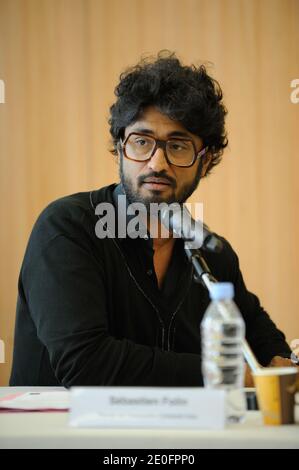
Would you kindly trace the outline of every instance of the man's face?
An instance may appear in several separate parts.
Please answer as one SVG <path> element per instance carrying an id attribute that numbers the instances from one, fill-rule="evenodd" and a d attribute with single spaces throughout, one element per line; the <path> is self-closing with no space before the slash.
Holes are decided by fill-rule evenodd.
<path id="1" fill-rule="evenodd" d="M 119 154 L 120 160 L 120 178 L 127 196 L 130 202 L 142 202 L 147 206 L 153 202 L 157 203 L 164 202 L 168 203 L 177 202 L 181 203 L 186 201 L 194 191 L 198 185 L 200 177 L 204 175 L 209 162 L 208 159 L 202 167 L 198 159 L 193 166 L 183 168 L 168 164 L 162 148 L 158 148 L 150 160 L 143 162 L 138 162 L 130 160 Z M 140 132 L 165 141 L 171 137 L 186 137 L 192 139 L 198 153 L 203 147 L 203 143 L 201 138 L 187 131 L 179 122 L 172 120 L 153 106 L 148 106 L 138 120 L 125 129 L 124 139 L 132 132 Z M 155 184 L 151 178 L 163 178 L 163 183 Z"/>

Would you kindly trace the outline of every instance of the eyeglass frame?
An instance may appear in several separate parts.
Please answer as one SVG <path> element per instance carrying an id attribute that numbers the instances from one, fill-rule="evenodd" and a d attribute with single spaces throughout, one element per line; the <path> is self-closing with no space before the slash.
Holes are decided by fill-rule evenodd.
<path id="1" fill-rule="evenodd" d="M 208 145 L 199 151 L 197 151 L 194 141 L 190 138 L 183 138 L 175 137 L 171 139 L 164 140 L 158 139 L 150 135 L 145 134 L 136 132 L 130 132 L 123 142 L 120 138 L 120 145 L 124 155 L 127 159 L 138 162 L 145 162 L 150 160 L 154 155 L 157 149 L 158 148 L 162 148 L 166 160 L 169 165 L 173 165 L 177 167 L 184 168 L 189 168 L 193 166 L 197 160 L 207 153 L 208 149 Z M 168 157 L 166 149 L 167 142 L 172 140 L 181 141 L 186 141 L 191 142 L 194 150 L 194 155 L 192 163 L 189 165 L 178 165 L 171 162 Z M 144 137 L 148 137 L 154 140 L 155 144 L 152 152 L 150 156 L 143 160 L 136 159 L 129 157 L 126 153 L 125 147 L 128 140 L 131 135 L 138 135 Z"/>

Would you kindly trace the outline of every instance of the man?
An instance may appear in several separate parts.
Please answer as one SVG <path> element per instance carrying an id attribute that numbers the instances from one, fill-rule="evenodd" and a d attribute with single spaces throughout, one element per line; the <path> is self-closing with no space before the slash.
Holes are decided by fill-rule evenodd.
<path id="1" fill-rule="evenodd" d="M 67 387 L 78 385 L 202 386 L 200 324 L 210 298 L 204 287 L 194 281 L 193 269 L 185 255 L 183 241 L 172 237 L 164 238 L 160 230 L 154 238 L 147 217 L 143 220 L 146 229 L 141 237 L 128 230 L 125 238 L 118 236 L 117 225 L 109 228 L 104 214 L 97 208 L 103 203 L 118 210 L 121 196 L 126 196 L 127 204 L 142 203 L 149 209 L 152 203 L 184 203 L 195 190 L 200 180 L 218 163 L 227 144 L 224 122 L 226 113 L 219 84 L 207 74 L 205 67 L 184 67 L 173 54 L 159 54 L 155 61 L 144 61 L 122 75 L 116 90 L 117 100 L 111 108 L 110 129 L 113 140 L 113 153 L 118 156 L 121 182 L 87 193 L 79 193 L 55 201 L 44 210 L 36 223 L 30 238 L 20 275 L 13 365 L 10 385 L 62 385 Z M 224 248 L 220 254 L 204 252 L 205 259 L 217 280 L 234 282 L 235 300 L 244 316 L 247 339 L 261 364 L 290 364 L 290 350 L 283 336 L 260 305 L 258 298 L 246 290 L 239 267 L 237 256 L 227 241 L 222 238 Z M 129 226 L 132 217 L 121 212 Z M 98 234 L 105 229 L 108 236 L 104 239 Z"/>

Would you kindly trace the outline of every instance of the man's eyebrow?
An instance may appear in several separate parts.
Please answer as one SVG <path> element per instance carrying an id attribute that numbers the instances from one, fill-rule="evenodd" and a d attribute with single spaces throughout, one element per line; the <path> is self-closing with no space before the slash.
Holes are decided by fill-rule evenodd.
<path id="1" fill-rule="evenodd" d="M 188 133 L 181 131 L 173 131 L 167 134 L 168 139 L 170 137 L 179 137 L 188 138 L 190 139 L 191 137 Z M 156 134 L 151 129 L 145 128 L 136 128 L 132 130 L 132 132 L 136 132 L 144 134 L 152 135 Z"/>

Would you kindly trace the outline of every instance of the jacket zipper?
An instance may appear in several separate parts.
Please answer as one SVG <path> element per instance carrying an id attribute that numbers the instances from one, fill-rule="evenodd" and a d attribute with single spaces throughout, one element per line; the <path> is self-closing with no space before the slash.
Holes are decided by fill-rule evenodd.
<path id="1" fill-rule="evenodd" d="M 170 340 L 171 326 L 174 319 L 176 315 L 183 303 L 186 298 L 192 282 L 193 276 L 193 271 L 194 269 L 192 265 L 190 280 L 189 278 L 189 284 L 187 290 L 186 288 L 186 293 L 181 300 L 178 305 L 175 311 L 172 315 L 169 325 L 168 332 L 168 351 L 170 351 Z M 174 337 L 172 342 L 173 344 L 174 339 Z M 175 328 L 174 329 L 175 331 Z"/>
<path id="2" fill-rule="evenodd" d="M 170 351 L 170 341 L 171 325 L 176 315 L 184 301 L 186 297 L 190 287 L 192 281 L 193 273 L 193 265 L 192 267 L 191 274 L 188 287 L 185 294 L 179 303 L 175 311 L 172 315 L 167 332 L 167 350 L 165 347 L 165 325 L 160 315 L 160 312 L 147 295 L 136 279 L 129 266 L 126 261 L 125 257 L 121 249 L 112 236 L 111 238 L 120 253 L 130 276 L 133 280 L 139 290 L 148 301 L 156 312 L 160 325 L 162 329 L 162 340 L 161 342 L 163 351 Z M 94 211 L 95 209 L 92 199 L 92 192 L 90 192 L 90 202 Z M 101 221 L 100 216 L 98 216 L 99 221 Z M 109 232 L 108 227 L 107 230 Z"/>

